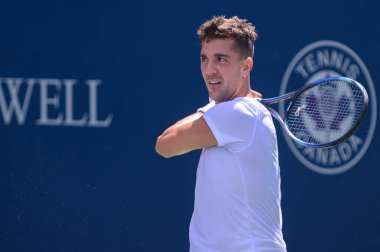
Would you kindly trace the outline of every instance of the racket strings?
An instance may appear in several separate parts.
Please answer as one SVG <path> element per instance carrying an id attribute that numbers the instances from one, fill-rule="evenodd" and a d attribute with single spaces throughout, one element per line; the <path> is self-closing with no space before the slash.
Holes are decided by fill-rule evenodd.
<path id="1" fill-rule="evenodd" d="M 330 80 L 315 86 L 301 93 L 292 103 L 286 116 L 286 123 L 288 128 L 296 138 L 308 143 L 315 144 L 324 144 L 338 140 L 354 127 L 360 119 L 364 106 L 365 100 L 364 95 L 359 87 L 355 83 L 344 80 Z"/>

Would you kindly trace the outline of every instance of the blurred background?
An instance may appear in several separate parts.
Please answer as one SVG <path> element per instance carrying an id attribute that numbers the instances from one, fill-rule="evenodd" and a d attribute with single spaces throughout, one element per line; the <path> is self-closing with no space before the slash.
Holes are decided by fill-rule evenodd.
<path id="1" fill-rule="evenodd" d="M 376 123 L 377 111 L 377 82 L 380 78 L 378 67 L 380 36 L 379 4 L 375 1 L 241 1 L 156 1 L 152 0 L 32 1 L 5 1 L 0 4 L 0 251 L 114 251 L 147 252 L 189 251 L 188 229 L 193 207 L 196 168 L 200 151 L 168 159 L 161 158 L 154 150 L 156 137 L 169 125 L 207 103 L 208 98 L 199 67 L 199 47 L 196 31 L 200 24 L 215 15 L 237 16 L 248 19 L 256 25 L 259 35 L 255 49 L 254 68 L 251 74 L 252 86 L 267 98 L 298 88 L 318 76 L 344 75 L 354 77 L 367 88 L 370 98 L 370 106 L 363 124 L 350 140 L 333 149 L 318 152 L 300 148 L 286 138 L 277 123 L 282 180 L 283 231 L 289 252 L 349 251 L 374 251 L 380 246 L 379 155 L 380 140 Z"/>

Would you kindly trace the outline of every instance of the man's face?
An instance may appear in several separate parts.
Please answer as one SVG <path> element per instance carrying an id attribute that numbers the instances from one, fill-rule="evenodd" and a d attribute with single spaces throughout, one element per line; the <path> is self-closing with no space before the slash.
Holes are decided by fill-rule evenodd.
<path id="1" fill-rule="evenodd" d="M 243 72 L 245 65 L 245 59 L 235 50 L 235 41 L 232 39 L 214 39 L 212 40 L 203 42 L 200 55 L 201 65 L 201 71 L 207 87 L 209 95 L 216 103 L 218 103 L 234 99 L 239 96 L 245 96 L 247 91 L 245 86 L 243 84 Z"/>

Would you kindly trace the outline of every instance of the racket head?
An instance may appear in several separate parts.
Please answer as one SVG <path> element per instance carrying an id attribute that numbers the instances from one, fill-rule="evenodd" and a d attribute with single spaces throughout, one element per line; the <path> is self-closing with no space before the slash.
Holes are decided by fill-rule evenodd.
<path id="1" fill-rule="evenodd" d="M 302 145 L 315 148 L 325 148 L 332 147 L 347 140 L 358 128 L 366 112 L 368 104 L 368 95 L 363 85 L 352 79 L 345 77 L 333 77 L 329 78 L 321 79 L 306 85 L 295 93 L 285 113 L 284 120 L 285 127 L 293 140 Z"/>

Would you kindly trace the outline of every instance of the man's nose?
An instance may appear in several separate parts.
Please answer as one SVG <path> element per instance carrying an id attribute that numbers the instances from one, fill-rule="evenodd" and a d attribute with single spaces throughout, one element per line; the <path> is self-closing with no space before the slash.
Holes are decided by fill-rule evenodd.
<path id="1" fill-rule="evenodd" d="M 214 75 L 218 72 L 216 66 L 214 62 L 206 62 L 208 63 L 204 65 L 204 73 L 207 75 L 205 76 L 210 76 Z"/>

